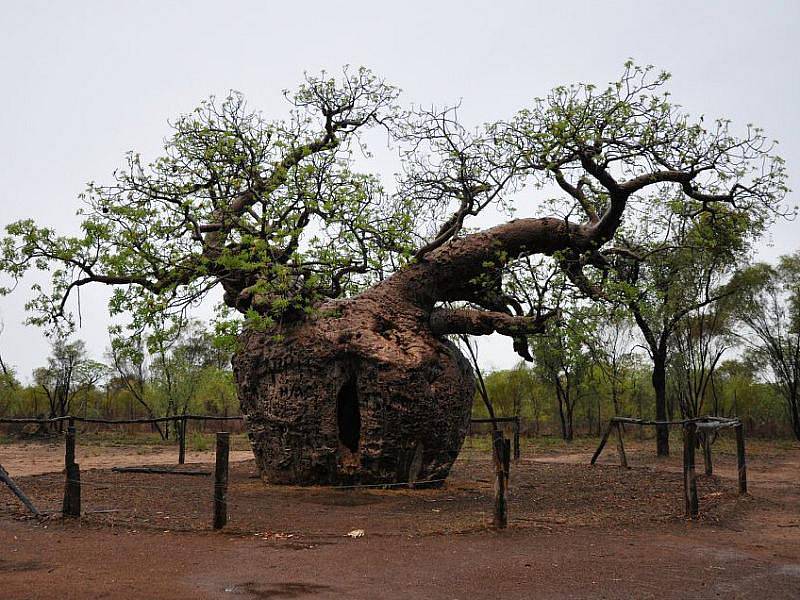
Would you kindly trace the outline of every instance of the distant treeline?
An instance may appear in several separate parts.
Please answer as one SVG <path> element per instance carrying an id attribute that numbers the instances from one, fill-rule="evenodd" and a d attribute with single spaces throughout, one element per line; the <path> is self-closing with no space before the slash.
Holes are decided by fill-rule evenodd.
<path id="1" fill-rule="evenodd" d="M 622 373 L 618 389 L 614 392 L 600 365 L 593 365 L 574 386 L 570 402 L 574 402 L 571 427 L 565 400 L 561 401 L 552 380 L 535 367 L 523 362 L 513 369 L 494 371 L 484 376 L 486 388 L 497 416 L 521 416 L 522 431 L 530 435 L 557 435 L 563 437 L 586 435 L 600 435 L 610 416 L 619 415 L 651 419 L 655 412 L 653 388 L 650 381 L 650 370 L 640 361 L 633 361 Z M 740 360 L 730 360 L 717 367 L 713 389 L 709 389 L 705 414 L 740 417 L 750 435 L 769 437 L 790 437 L 792 432 L 783 398 L 773 385 L 760 381 L 752 367 Z M 669 419 L 682 417 L 681 405 L 676 394 L 668 394 L 668 415 Z M 489 414 L 479 394 L 474 403 L 473 417 L 484 418 Z"/>
<path id="2" fill-rule="evenodd" d="M 21 385 L 12 371 L 5 369 L 0 382 L 0 417 L 29 416 L 56 417 L 68 414 L 109 419 L 174 416 L 190 413 L 230 416 L 239 414 L 237 395 L 230 364 L 230 353 L 219 347 L 214 336 L 195 322 L 173 336 L 155 335 L 145 339 L 114 337 L 102 363 L 89 358 L 83 340 L 54 339 L 46 365 L 33 371 L 33 384 Z M 153 428 L 166 440 L 173 436 L 172 426 L 168 423 Z"/>

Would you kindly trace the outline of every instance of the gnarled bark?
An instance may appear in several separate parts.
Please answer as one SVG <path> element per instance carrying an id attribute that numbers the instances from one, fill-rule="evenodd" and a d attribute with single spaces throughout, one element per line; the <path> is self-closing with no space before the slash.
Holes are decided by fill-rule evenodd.
<path id="1" fill-rule="evenodd" d="M 420 482 L 440 482 L 447 476 L 466 435 L 474 394 L 474 381 L 471 369 L 454 345 L 433 335 L 427 326 L 425 312 L 377 293 L 349 300 L 333 301 L 321 306 L 318 316 L 286 328 L 280 341 L 275 340 L 272 332 L 251 332 L 244 335 L 244 344 L 234 361 L 242 407 L 248 418 L 249 433 L 259 469 L 266 480 L 273 483 L 326 484 Z"/>

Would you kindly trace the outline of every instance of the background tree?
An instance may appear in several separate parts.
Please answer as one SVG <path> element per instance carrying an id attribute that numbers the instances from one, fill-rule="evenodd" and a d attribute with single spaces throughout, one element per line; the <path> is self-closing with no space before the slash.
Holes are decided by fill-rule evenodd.
<path id="1" fill-rule="evenodd" d="M 655 394 L 655 417 L 660 422 L 671 418 L 672 411 L 668 399 L 668 366 L 677 344 L 676 336 L 681 331 L 689 334 L 693 343 L 691 320 L 696 324 L 708 322 L 706 317 L 697 317 L 705 310 L 710 315 L 721 315 L 715 305 L 733 292 L 721 285 L 745 259 L 750 245 L 763 231 L 765 216 L 756 212 L 738 212 L 727 207 L 705 208 L 697 215 L 695 203 L 690 199 L 674 201 L 655 207 L 648 212 L 648 218 L 639 222 L 620 235 L 620 244 L 596 261 L 605 274 L 611 275 L 613 283 L 594 295 L 627 306 L 644 340 L 644 346 L 652 363 L 651 381 Z M 667 425 L 656 426 L 657 453 L 661 456 L 669 454 L 669 430 Z"/>
<path id="2" fill-rule="evenodd" d="M 194 321 L 184 333 L 182 341 L 175 350 L 174 354 L 184 366 L 184 373 L 196 378 L 196 386 L 193 392 L 193 399 L 196 406 L 202 410 L 227 416 L 238 412 L 235 384 L 231 367 L 231 353 L 225 341 L 198 321 Z"/>
<path id="3" fill-rule="evenodd" d="M 730 310 L 730 295 L 708 305 L 699 308 L 689 317 L 683 320 L 672 339 L 674 358 L 671 364 L 676 393 L 679 403 L 682 417 L 693 418 L 703 415 L 705 402 L 715 394 L 714 381 L 715 373 L 726 351 L 731 348 L 730 324 L 732 317 Z M 724 416 L 714 411 L 715 415 Z"/>
<path id="4" fill-rule="evenodd" d="M 121 327 L 113 327 L 111 331 L 111 344 L 108 354 L 117 375 L 117 381 L 146 412 L 152 418 L 185 415 L 193 409 L 221 411 L 226 415 L 231 411 L 234 397 L 229 353 L 221 344 L 221 340 L 198 321 L 161 320 L 153 327 L 132 336 L 123 336 Z M 163 439 L 170 439 L 170 425 L 166 423 L 153 425 Z M 201 394 L 203 398 L 202 402 L 197 401 Z"/>
<path id="5" fill-rule="evenodd" d="M 2 352 L 0 352 L 0 416 L 5 415 L 11 406 L 12 394 L 18 389 L 19 384 L 12 368 L 3 361 Z M 0 319 L 0 337 L 4 330 L 4 323 Z"/>
<path id="6" fill-rule="evenodd" d="M 552 337 L 537 338 L 534 347 L 535 360 L 540 377 L 548 381 L 555 392 L 557 404 L 561 436 L 566 441 L 571 441 L 574 437 L 574 412 L 575 406 L 580 396 L 583 371 L 582 365 L 576 365 L 570 361 L 575 357 L 569 353 L 563 336 L 557 335 Z"/>
<path id="7" fill-rule="evenodd" d="M 2 356 L 2 352 L 0 352 L 0 375 L 7 378 L 13 377 L 13 372 L 3 359 Z M 5 326 L 1 319 L 0 322 L 0 336 L 2 336 Z"/>
<path id="8" fill-rule="evenodd" d="M 49 418 L 61 417 L 69 415 L 74 406 L 74 401 L 80 394 L 87 395 L 105 375 L 107 370 L 105 365 L 89 358 L 83 341 L 79 340 L 69 342 L 66 337 L 58 336 L 52 341 L 51 352 L 47 366 L 35 370 L 34 378 L 38 386 L 45 392 L 49 406 Z"/>
<path id="9" fill-rule="evenodd" d="M 567 441 L 572 441 L 575 435 L 574 421 L 576 404 L 587 395 L 587 384 L 591 377 L 592 363 L 590 352 L 585 340 L 588 337 L 584 330 L 588 315 L 579 308 L 564 306 L 560 301 L 557 306 L 563 311 L 564 316 L 558 321 L 553 321 L 544 333 L 532 338 L 534 365 L 541 378 L 550 383 L 556 397 L 562 437 Z"/>
<path id="10" fill-rule="evenodd" d="M 132 419 L 134 415 L 133 401 L 144 409 L 146 416 L 152 419 L 165 415 L 159 411 L 154 397 L 150 388 L 150 360 L 143 334 L 139 333 L 129 336 L 123 336 L 121 326 L 112 326 L 109 331 L 111 340 L 107 355 L 115 374 L 115 378 L 108 384 L 114 386 L 117 391 L 125 389 L 131 400 L 129 415 Z M 162 439 L 168 439 L 168 429 L 159 423 L 154 423 L 153 427 L 158 433 Z"/>
<path id="11" fill-rule="evenodd" d="M 626 379 L 629 375 L 634 363 L 634 355 L 635 339 L 632 332 L 632 325 L 628 316 L 618 307 L 601 307 L 594 318 L 594 327 L 585 327 L 585 340 L 595 367 L 599 370 L 608 387 L 614 416 L 625 416 L 622 404 L 622 398 L 626 385 Z M 599 409 L 598 411 L 598 426 L 600 426 Z"/>
<path id="12" fill-rule="evenodd" d="M 790 424 L 796 438 L 800 441 L 800 253 L 780 257 L 777 267 L 761 263 L 752 266 L 739 275 L 742 285 L 741 300 L 737 316 L 749 331 L 741 338 L 748 344 L 751 359 L 766 368 L 769 378 L 783 397 Z"/>
<path id="13" fill-rule="evenodd" d="M 152 356 L 151 379 L 155 393 L 161 396 L 165 416 L 178 416 L 187 414 L 190 408 L 195 402 L 204 382 L 204 377 L 209 376 L 212 370 L 224 362 L 229 362 L 229 356 L 215 347 L 213 337 L 196 321 L 192 321 L 187 324 L 168 331 L 159 331 L 148 337 L 148 345 Z"/>
<path id="14" fill-rule="evenodd" d="M 785 432 L 785 426 L 788 422 L 785 401 L 774 385 L 765 380 L 762 367 L 746 351 L 741 358 L 725 360 L 716 371 L 713 383 L 715 414 L 735 416 L 741 419 L 752 435 L 779 436 L 791 432 L 791 427 Z"/>
<path id="15" fill-rule="evenodd" d="M 485 376 L 485 386 L 488 394 L 497 410 L 498 416 L 520 416 L 521 424 L 525 425 L 529 433 L 537 435 L 542 431 L 543 422 L 551 417 L 549 407 L 550 395 L 549 384 L 540 380 L 534 368 L 528 363 L 521 360 L 513 369 L 492 371 Z M 485 418 L 489 416 L 481 398 L 476 397 L 473 414 L 476 418 Z"/>

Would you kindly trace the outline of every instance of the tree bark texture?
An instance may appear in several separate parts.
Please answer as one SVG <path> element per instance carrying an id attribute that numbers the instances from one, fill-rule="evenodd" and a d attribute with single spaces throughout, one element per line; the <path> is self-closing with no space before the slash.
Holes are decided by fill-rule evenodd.
<path id="1" fill-rule="evenodd" d="M 333 312 L 290 327 L 279 342 L 270 332 L 246 333 L 243 350 L 234 359 L 241 403 L 247 418 L 250 438 L 262 478 L 271 483 L 302 484 L 354 484 L 361 483 L 438 482 L 446 478 L 466 435 L 475 391 L 472 369 L 455 346 L 434 336 L 423 326 L 422 315 L 387 313 L 386 307 L 367 298 L 328 303 L 323 309 Z"/>

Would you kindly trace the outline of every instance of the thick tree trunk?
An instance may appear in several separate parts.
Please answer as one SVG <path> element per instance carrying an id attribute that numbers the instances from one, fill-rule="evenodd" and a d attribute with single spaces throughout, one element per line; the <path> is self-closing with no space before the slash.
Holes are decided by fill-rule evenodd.
<path id="1" fill-rule="evenodd" d="M 652 382 L 655 394 L 656 421 L 667 421 L 666 382 L 666 357 L 659 355 L 653 355 L 653 363 Z M 656 434 L 657 456 L 669 456 L 669 427 L 666 425 L 656 425 Z"/>
<path id="2" fill-rule="evenodd" d="M 380 286 L 354 299 L 330 302 L 321 307 L 317 316 L 284 329 L 279 341 L 272 332 L 250 332 L 243 335 L 243 346 L 233 359 L 242 407 L 247 416 L 250 439 L 262 477 L 271 483 L 328 484 L 422 482 L 440 483 L 447 476 L 466 436 L 475 392 L 474 375 L 468 363 L 455 346 L 431 333 L 425 312 L 390 295 L 383 295 Z"/>

